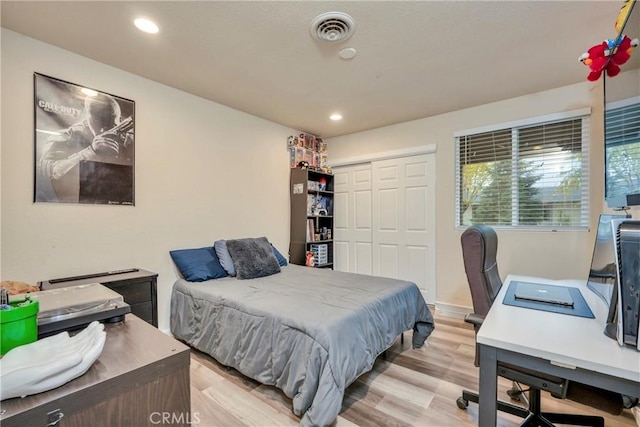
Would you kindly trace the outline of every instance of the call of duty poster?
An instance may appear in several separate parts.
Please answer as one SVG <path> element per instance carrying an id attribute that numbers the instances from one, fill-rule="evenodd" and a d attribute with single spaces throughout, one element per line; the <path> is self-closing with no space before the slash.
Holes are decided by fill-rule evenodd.
<path id="1" fill-rule="evenodd" d="M 135 102 L 40 74 L 34 72 L 35 164 L 35 181 L 34 202 L 40 202 L 127 205 L 134 205 Z"/>

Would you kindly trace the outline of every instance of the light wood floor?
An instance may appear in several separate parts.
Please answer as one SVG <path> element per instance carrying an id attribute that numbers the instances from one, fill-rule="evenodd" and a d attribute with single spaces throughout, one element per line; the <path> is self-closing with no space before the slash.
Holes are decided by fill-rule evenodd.
<path id="1" fill-rule="evenodd" d="M 436 328 L 422 349 L 411 349 L 411 333 L 405 333 L 404 345 L 398 339 L 385 357 L 377 360 L 372 371 L 363 375 L 346 390 L 342 410 L 334 426 L 355 426 L 372 427 L 387 426 L 452 427 L 477 425 L 477 405 L 471 403 L 466 411 L 458 408 L 455 403 L 462 389 L 477 390 L 479 370 L 473 365 L 475 344 L 473 329 L 461 320 L 440 316 L 435 312 Z M 204 353 L 192 349 L 191 364 L 191 391 L 193 423 L 199 427 L 282 426 L 297 426 L 300 420 L 292 412 L 292 402 L 276 387 L 265 386 L 221 365 Z M 626 409 L 622 416 L 612 416 L 571 401 L 555 399 L 546 395 L 541 406 L 547 411 L 604 415 L 607 427 L 636 426 L 632 413 Z M 514 416 L 498 413 L 498 426 L 517 426 L 521 420 Z M 499 383 L 499 396 L 507 400 L 506 391 L 511 383 L 504 381 Z"/>

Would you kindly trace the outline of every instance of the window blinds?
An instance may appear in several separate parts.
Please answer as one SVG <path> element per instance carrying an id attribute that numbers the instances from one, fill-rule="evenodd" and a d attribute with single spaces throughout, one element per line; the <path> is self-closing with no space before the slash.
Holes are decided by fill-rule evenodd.
<path id="1" fill-rule="evenodd" d="M 635 103 L 630 105 L 609 109 L 605 113 L 605 127 L 606 185 L 606 199 L 627 194 L 640 193 L 640 103 Z"/>
<path id="2" fill-rule="evenodd" d="M 544 123 L 537 123 L 473 134 L 459 135 L 456 139 L 456 171 L 457 189 L 456 212 L 458 227 L 479 224 L 513 227 L 588 227 L 588 174 L 589 134 L 588 115 Z"/>

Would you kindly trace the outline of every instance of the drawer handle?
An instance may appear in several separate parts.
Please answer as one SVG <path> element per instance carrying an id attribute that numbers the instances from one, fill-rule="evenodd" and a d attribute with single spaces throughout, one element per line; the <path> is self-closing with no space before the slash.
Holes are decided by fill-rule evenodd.
<path id="1" fill-rule="evenodd" d="M 63 413 L 58 409 L 47 414 L 47 420 L 48 422 L 47 427 L 54 427 L 58 425 L 64 416 L 64 413 Z"/>

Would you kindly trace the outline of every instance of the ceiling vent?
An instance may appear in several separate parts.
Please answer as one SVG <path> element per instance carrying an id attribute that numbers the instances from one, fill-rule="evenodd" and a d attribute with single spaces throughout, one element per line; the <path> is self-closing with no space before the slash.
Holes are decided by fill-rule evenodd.
<path id="1" fill-rule="evenodd" d="M 355 21 L 350 15 L 340 12 L 327 12 L 318 16 L 312 21 L 310 30 L 313 37 L 320 41 L 331 42 L 341 42 L 347 40 L 353 33 L 355 29 Z"/>

